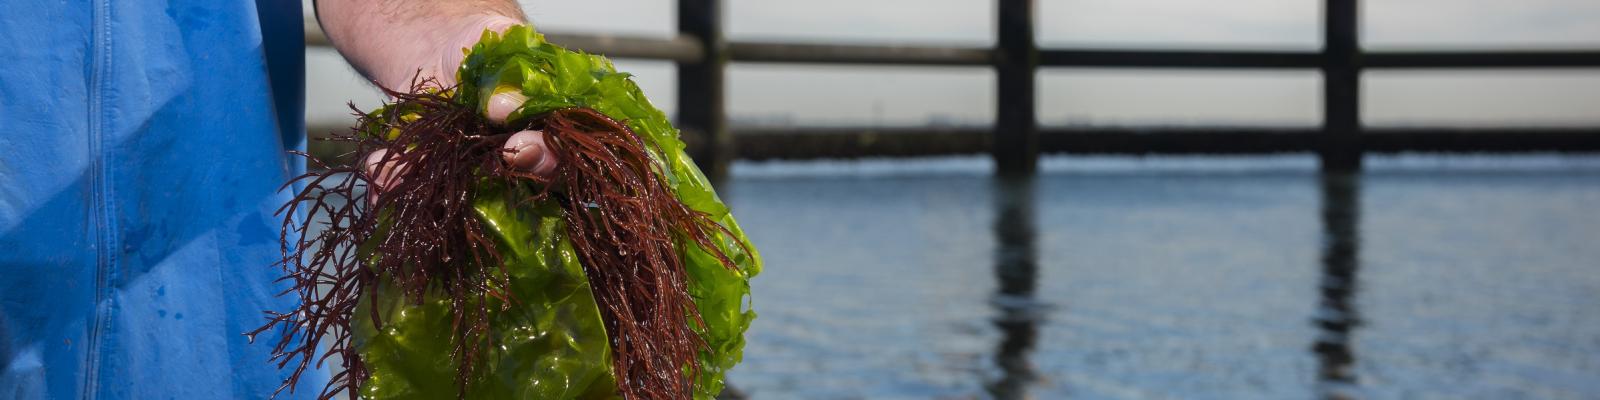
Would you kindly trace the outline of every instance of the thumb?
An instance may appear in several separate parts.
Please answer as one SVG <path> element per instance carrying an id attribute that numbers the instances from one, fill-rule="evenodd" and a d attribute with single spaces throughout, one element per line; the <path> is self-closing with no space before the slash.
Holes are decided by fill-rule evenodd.
<path id="1" fill-rule="evenodd" d="M 503 147 L 506 151 L 503 156 L 506 162 L 514 168 L 542 176 L 547 176 L 553 172 L 557 163 L 556 157 L 550 152 L 543 132 L 527 130 L 513 134 L 507 141 Z"/>
<path id="2" fill-rule="evenodd" d="M 503 124 L 510 115 L 519 108 L 523 103 L 527 101 L 527 97 L 523 95 L 518 91 L 513 90 L 496 93 L 490 97 L 485 108 L 486 117 L 494 123 Z"/>

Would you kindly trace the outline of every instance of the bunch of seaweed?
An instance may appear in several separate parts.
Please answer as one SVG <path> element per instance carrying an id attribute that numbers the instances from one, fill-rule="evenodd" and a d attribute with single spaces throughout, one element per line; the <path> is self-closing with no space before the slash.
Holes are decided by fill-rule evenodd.
<path id="1" fill-rule="evenodd" d="M 278 211 L 282 220 L 283 278 L 301 302 L 289 312 L 267 312 L 268 323 L 246 335 L 252 338 L 277 328 L 272 360 L 293 371 L 274 394 L 293 389 L 304 371 L 336 357 L 343 369 L 322 390 L 320 399 L 357 394 L 370 375 L 351 337 L 355 312 L 369 312 L 375 329 L 383 325 L 375 301 L 365 311 L 358 305 L 382 286 L 398 290 L 408 303 L 421 304 L 426 298 L 447 299 L 452 316 L 452 358 L 457 364 L 458 397 L 467 398 L 468 381 L 492 340 L 488 333 L 493 303 L 505 308 L 517 306 L 497 243 L 473 212 L 473 201 L 486 184 L 527 185 L 530 191 L 502 191 L 510 204 L 529 206 L 550 200 L 560 205 L 567 235 L 589 281 L 610 341 L 618 394 L 631 399 L 690 399 L 701 367 L 696 356 L 709 349 L 696 330 L 705 326 L 687 290 L 688 278 L 680 245 L 702 247 L 730 270 L 737 267 L 712 239 L 731 232 L 704 213 L 691 209 L 676 197 L 650 146 L 624 124 L 590 108 L 573 107 L 557 109 L 503 126 L 491 123 L 472 107 L 456 102 L 454 88 L 442 88 L 432 80 L 418 80 L 408 91 L 384 90 L 394 101 L 377 112 L 356 111 L 358 126 L 327 139 L 353 144 L 350 160 L 373 160 L 365 165 L 329 165 L 301 152 L 316 168 L 284 185 L 304 187 Z M 503 158 L 507 137 L 523 128 L 542 131 L 557 167 L 549 174 L 537 175 L 511 167 Z M 363 191 L 376 200 L 362 201 Z M 324 218 L 303 218 L 308 212 Z"/>

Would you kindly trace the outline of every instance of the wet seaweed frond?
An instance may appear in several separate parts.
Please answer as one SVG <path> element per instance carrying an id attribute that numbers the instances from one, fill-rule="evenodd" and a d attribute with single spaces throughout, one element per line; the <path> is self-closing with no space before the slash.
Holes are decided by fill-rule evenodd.
<path id="1" fill-rule="evenodd" d="M 545 132 L 550 151 L 559 158 L 557 166 L 540 196 L 556 196 L 563 208 L 567 233 L 588 277 L 612 344 L 614 370 L 622 395 L 635 399 L 691 399 L 700 369 L 697 357 L 707 346 L 690 324 L 704 325 L 687 289 L 688 277 L 679 243 L 707 248 L 726 268 L 737 268 L 711 238 L 728 232 L 704 213 L 691 209 L 677 198 L 646 149 L 648 145 L 623 124 L 589 108 L 563 108 L 535 118 L 529 128 Z"/>
<path id="2" fill-rule="evenodd" d="M 512 169 L 503 159 L 503 145 L 514 129 L 496 126 L 429 80 L 419 80 L 406 92 L 384 89 L 395 100 L 382 112 L 358 112 L 359 125 L 330 139 L 354 144 L 354 161 L 383 150 L 373 165 L 325 165 L 307 156 L 318 168 L 284 185 L 305 185 L 279 211 L 283 227 L 281 269 L 290 288 L 281 294 L 298 296 L 300 303 L 289 312 L 267 312 L 267 324 L 247 334 L 252 338 L 269 331 L 276 335 L 272 361 L 293 372 L 274 394 L 293 389 L 305 369 L 336 359 L 344 369 L 323 388 L 320 399 L 357 394 L 370 375 L 352 339 L 354 312 L 369 312 L 375 328 L 383 326 L 376 301 L 366 310 L 358 310 L 360 301 L 384 286 L 416 305 L 430 298 L 447 300 L 452 316 L 452 358 L 458 365 L 456 381 L 463 399 L 475 368 L 491 346 L 490 303 L 513 308 L 517 301 L 509 289 L 509 275 L 495 241 L 472 208 L 479 189 L 490 179 L 534 188 L 522 204 L 549 200 L 561 205 L 566 232 L 588 278 L 612 346 L 613 369 L 621 396 L 633 399 L 691 399 L 700 367 L 697 357 L 710 349 L 695 330 L 705 326 L 687 289 L 689 279 L 680 245 L 702 247 L 729 269 L 737 268 L 714 239 L 732 233 L 705 214 L 687 207 L 673 192 L 663 169 L 650 154 L 651 147 L 623 123 L 588 108 L 562 108 L 529 118 L 520 128 L 541 130 L 558 165 L 547 177 Z M 370 203 L 362 194 L 382 192 Z M 320 343 L 327 343 L 326 353 L 318 354 Z"/>

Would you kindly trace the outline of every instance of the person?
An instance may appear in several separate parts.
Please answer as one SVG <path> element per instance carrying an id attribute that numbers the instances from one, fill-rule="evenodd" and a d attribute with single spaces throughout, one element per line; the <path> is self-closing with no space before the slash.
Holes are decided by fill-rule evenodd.
<path id="1" fill-rule="evenodd" d="M 278 295 L 288 284 L 278 281 L 279 227 L 286 215 L 274 215 L 291 194 L 279 187 L 304 167 L 285 151 L 304 147 L 302 9 L 298 0 L 125 2 L 98 0 L 81 2 L 0 2 L 0 181 L 0 399 L 140 399 L 267 398 L 288 374 L 269 359 L 272 347 L 242 335 L 264 324 L 263 310 L 288 310 L 297 299 Z M 463 52 L 486 29 L 501 29 L 526 20 L 515 2 L 507 0 L 321 0 L 316 6 L 321 24 L 335 46 L 357 70 L 382 85 L 404 89 L 418 72 L 449 84 Z M 538 132 L 521 132 L 509 144 L 508 160 L 519 167 L 545 171 L 552 166 Z M 315 398 L 327 378 L 324 371 L 311 371 L 278 398 Z M 503 119 L 522 99 L 509 95 L 495 97 L 488 117 Z"/>

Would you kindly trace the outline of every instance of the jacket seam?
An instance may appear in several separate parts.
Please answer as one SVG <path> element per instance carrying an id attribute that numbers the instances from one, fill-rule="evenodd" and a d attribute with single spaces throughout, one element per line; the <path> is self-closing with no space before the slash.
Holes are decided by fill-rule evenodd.
<path id="1" fill-rule="evenodd" d="M 89 149 L 93 157 L 88 173 L 91 177 L 91 211 L 95 225 L 90 227 L 95 241 L 96 255 L 92 324 L 85 353 L 83 399 L 90 400 L 97 399 L 103 367 L 102 346 L 115 309 L 110 294 L 111 281 L 117 265 L 116 232 L 109 148 L 105 143 L 109 123 L 106 108 L 106 93 L 113 56 L 112 11 L 110 0 L 96 0 L 94 6 L 92 45 L 93 62 L 91 76 L 88 135 Z"/>

